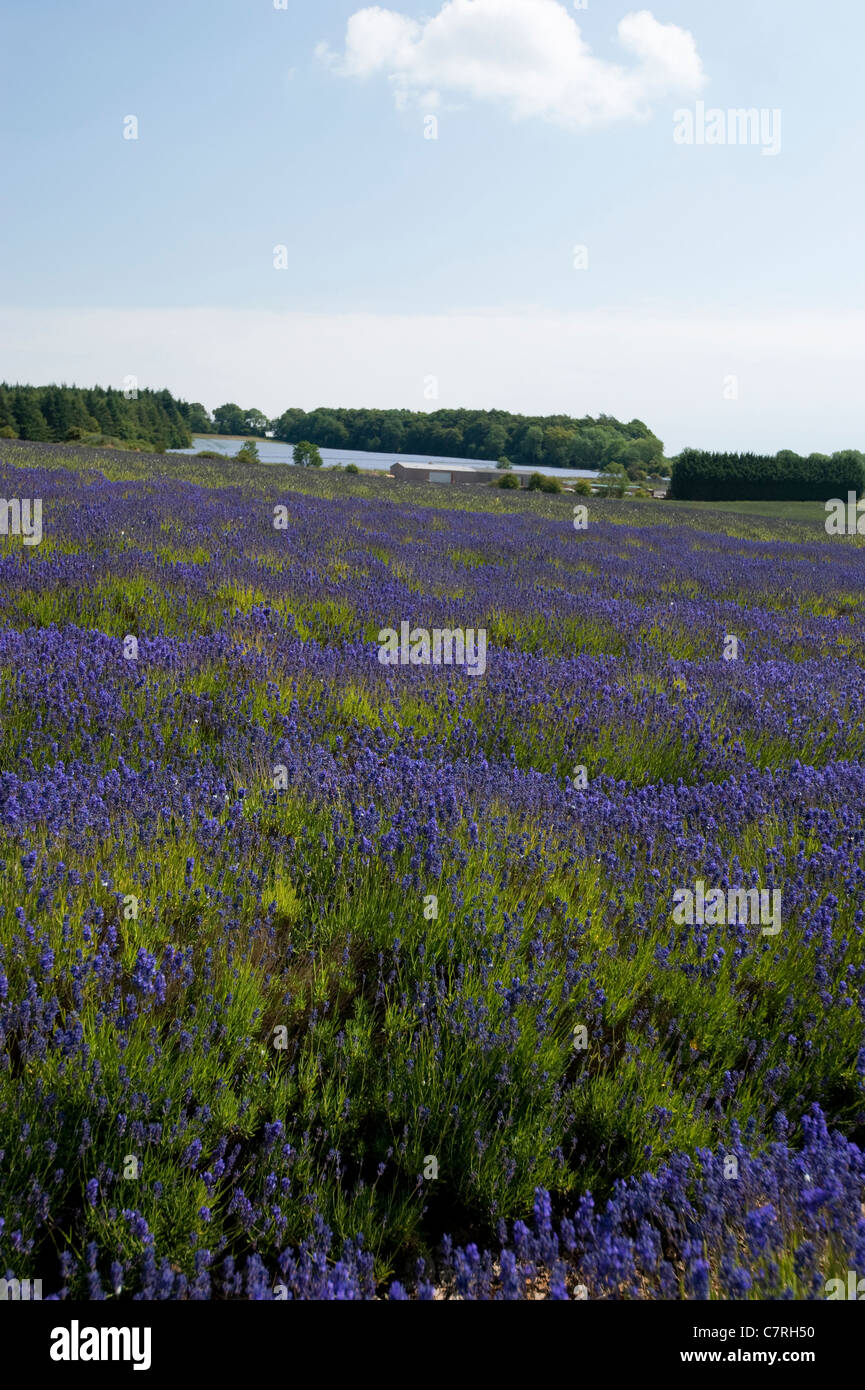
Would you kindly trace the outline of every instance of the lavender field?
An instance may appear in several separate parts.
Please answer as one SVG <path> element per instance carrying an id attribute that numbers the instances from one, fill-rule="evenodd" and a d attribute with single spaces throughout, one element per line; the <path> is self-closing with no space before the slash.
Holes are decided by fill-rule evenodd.
<path id="1" fill-rule="evenodd" d="M 385 480 L 236 466 L 196 460 L 101 455 L 0 441 L 2 498 L 42 499 L 42 542 L 0 535 L 0 1274 L 43 1280 L 44 1297 L 176 1299 L 825 1299 L 828 1281 L 865 1268 L 865 551 L 857 538 L 828 538 L 820 522 L 487 490 L 454 498 Z M 379 632 L 414 628 L 485 631 L 486 667 L 381 664 Z M 698 886 L 779 901 L 778 919 L 738 920 L 676 909 Z M 588 500 L 588 527 L 573 526 L 573 503 Z"/>

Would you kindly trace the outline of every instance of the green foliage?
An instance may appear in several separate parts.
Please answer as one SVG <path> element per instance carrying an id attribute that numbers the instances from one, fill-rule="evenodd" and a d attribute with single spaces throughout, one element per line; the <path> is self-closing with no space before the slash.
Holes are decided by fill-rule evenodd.
<path id="1" fill-rule="evenodd" d="M 166 450 L 163 444 L 153 444 L 149 440 L 139 439 L 122 439 L 99 433 L 82 434 L 76 442 L 87 448 L 109 449 L 132 452 L 145 453 L 162 453 Z"/>
<path id="2" fill-rule="evenodd" d="M 503 477 L 498 481 L 497 486 L 502 489 L 516 489 L 520 487 L 520 483 L 518 477 L 512 473 L 505 473 Z"/>
<path id="3" fill-rule="evenodd" d="M 44 441 L 82 440 L 91 434 L 119 440 L 147 440 L 158 450 L 190 447 L 193 435 L 215 433 L 242 437 L 262 437 L 271 425 L 276 439 L 290 443 L 314 441 L 317 447 L 327 447 L 496 460 L 503 471 L 512 465 L 547 466 L 601 470 L 614 459 L 628 466 L 661 470 L 664 446 L 639 419 L 622 423 L 612 417 L 522 416 L 499 410 L 453 410 L 423 411 L 321 408 L 308 412 L 292 407 L 272 422 L 257 408 L 243 408 L 231 401 L 215 408 L 212 418 L 202 403 L 175 400 L 168 391 L 137 390 L 133 399 L 115 388 L 23 387 L 0 383 L 0 437 Z"/>
<path id="4" fill-rule="evenodd" d="M 546 493 L 562 493 L 562 487 L 557 479 L 536 473 L 533 473 L 530 477 L 527 488 L 531 491 L 540 491 Z"/>
<path id="5" fill-rule="evenodd" d="M 574 493 L 581 496 L 592 496 L 592 488 L 590 483 L 585 479 L 579 479 L 574 486 Z"/>
<path id="6" fill-rule="evenodd" d="M 701 500 L 749 499 L 760 500 L 826 500 L 837 497 L 845 499 L 849 490 L 861 494 L 865 489 L 865 455 L 855 450 L 839 451 L 830 456 L 815 453 L 806 458 L 786 449 L 773 456 L 714 453 L 687 448 L 674 462 L 670 495 L 678 499 Z"/>
<path id="7" fill-rule="evenodd" d="M 216 408 L 213 413 L 215 429 L 217 433 L 229 435 L 242 435 L 246 433 L 246 422 L 247 412 L 243 410 L 235 403 L 226 403 Z"/>
<path id="8" fill-rule="evenodd" d="M 348 463 L 345 468 L 345 472 L 348 474 L 358 475 L 360 471 L 359 467 L 353 463 Z"/>
<path id="9" fill-rule="evenodd" d="M 241 447 L 235 456 L 237 461 L 248 462 L 260 462 L 260 456 L 256 442 L 252 439 L 248 439 Z"/>
<path id="10" fill-rule="evenodd" d="M 167 390 L 156 391 L 139 389 L 131 397 L 116 388 L 51 386 L 11 386 L 0 382 L 0 430 L 5 426 L 15 431 L 2 437 L 17 437 L 37 442 L 76 440 L 89 443 L 117 440 L 120 447 L 145 446 L 158 452 L 167 448 L 186 448 L 192 443 L 186 416 L 189 407 L 183 402 L 174 399 Z"/>
<path id="11" fill-rule="evenodd" d="M 214 428 L 213 421 L 203 405 L 199 401 L 188 404 L 179 402 L 181 411 L 192 434 L 203 434 L 212 432 Z"/>
<path id="12" fill-rule="evenodd" d="M 11 396 L 5 385 L 0 384 L 0 437 L 8 438 L 17 436 L 18 432 L 13 410 Z M 9 429 L 12 433 L 8 434 Z"/>
<path id="13" fill-rule="evenodd" d="M 434 412 L 332 408 L 320 408 L 308 413 L 293 407 L 272 422 L 275 438 L 292 444 L 299 439 L 313 439 L 321 447 L 424 454 L 432 458 L 445 456 L 509 461 L 515 465 L 599 469 L 614 458 L 645 467 L 658 465 L 663 457 L 663 445 L 639 419 L 625 424 L 609 416 L 574 418 L 564 415 L 537 417 L 515 415 L 501 410 L 439 410 Z"/>
<path id="14" fill-rule="evenodd" d="M 601 494 L 607 496 L 623 497 L 628 489 L 629 480 L 626 470 L 620 462 L 613 461 L 608 463 L 605 469 L 598 478 L 598 483 Z"/>
<path id="15" fill-rule="evenodd" d="M 528 491 L 533 492 L 558 492 L 562 491 L 562 485 L 557 478 L 547 478 L 543 473 L 533 473 L 528 481 Z M 503 477 L 500 485 L 502 487 Z"/>
<path id="16" fill-rule="evenodd" d="M 293 464 L 304 467 L 322 467 L 322 459 L 318 447 L 306 440 L 301 440 L 293 447 Z"/>
<path id="17" fill-rule="evenodd" d="M 12 399 L 12 409 L 20 438 L 32 441 L 50 441 L 55 437 L 45 415 L 40 407 L 41 397 L 29 388 L 15 387 Z"/>
<path id="18" fill-rule="evenodd" d="M 267 416 L 256 408 L 243 409 L 234 403 L 226 403 L 216 408 L 213 413 L 213 425 L 208 427 L 218 433 L 227 435 L 261 437 L 268 431 L 269 423 Z"/>
<path id="19" fill-rule="evenodd" d="M 252 408 L 245 412 L 245 429 L 243 432 L 256 436 L 263 436 L 269 428 L 269 422 L 267 417 L 258 409 Z"/>

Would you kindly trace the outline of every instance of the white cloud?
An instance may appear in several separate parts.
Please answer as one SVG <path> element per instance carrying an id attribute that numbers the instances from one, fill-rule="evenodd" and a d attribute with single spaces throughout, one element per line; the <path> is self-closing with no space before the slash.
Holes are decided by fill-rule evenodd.
<path id="1" fill-rule="evenodd" d="M 541 118 L 575 131 L 619 120 L 646 119 L 655 100 L 698 93 L 706 79 L 692 34 L 676 25 L 659 23 L 648 10 L 628 14 L 617 24 L 618 41 L 633 61 L 627 67 L 594 56 L 582 37 L 579 26 L 559 0 L 448 0 L 434 17 L 420 22 L 379 6 L 359 10 L 348 19 L 343 53 L 339 54 L 320 44 L 316 53 L 337 74 L 354 78 L 387 77 L 399 105 L 427 90 L 501 103 L 515 119 Z"/>
<path id="2" fill-rule="evenodd" d="M 689 444 L 710 448 L 822 451 L 854 446 L 861 433 L 860 387 L 865 367 L 865 313 L 725 314 L 696 307 L 686 312 L 658 305 L 653 309 L 559 313 L 511 309 L 430 314 L 294 313 L 207 308 L 0 309 L 0 380 L 122 386 L 125 375 L 135 375 L 141 387 L 162 388 L 211 407 L 230 400 L 276 415 L 289 405 L 395 407 L 424 410 L 447 407 L 499 408 L 524 413 L 608 414 L 644 420 L 673 451 Z M 739 400 L 724 400 L 724 378 L 732 374 L 739 380 Z M 439 401 L 424 399 L 425 378 L 438 377 Z"/>

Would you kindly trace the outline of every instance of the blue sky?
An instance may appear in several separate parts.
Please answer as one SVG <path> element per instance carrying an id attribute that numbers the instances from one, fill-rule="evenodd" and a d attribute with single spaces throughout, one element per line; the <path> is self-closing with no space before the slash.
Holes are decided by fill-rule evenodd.
<path id="1" fill-rule="evenodd" d="M 857 396 L 864 364 L 861 155 L 865 118 L 858 95 L 865 11 L 834 0 L 817 7 L 793 0 L 654 0 L 648 9 L 596 0 L 580 10 L 564 0 L 398 0 L 370 17 L 358 3 L 256 0 L 42 3 L 5 0 L 0 24 L 3 215 L 0 221 L 0 378 L 121 385 L 127 375 L 213 406 L 228 398 L 275 413 L 290 405 L 466 406 L 642 417 L 674 450 L 683 446 L 830 449 L 862 444 Z M 674 143 L 674 111 L 695 111 L 698 103 L 780 112 L 781 149 L 767 156 L 760 145 Z M 122 138 L 128 115 L 138 118 L 138 139 Z M 275 246 L 285 246 L 286 270 L 273 267 Z M 587 247 L 587 269 L 573 265 L 577 245 Z"/>

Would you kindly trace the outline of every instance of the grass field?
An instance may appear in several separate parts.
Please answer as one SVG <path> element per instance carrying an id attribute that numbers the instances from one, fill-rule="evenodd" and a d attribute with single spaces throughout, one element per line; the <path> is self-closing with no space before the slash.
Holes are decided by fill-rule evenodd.
<path id="1" fill-rule="evenodd" d="M 794 522 L 824 525 L 827 514 L 823 503 L 810 501 L 745 500 L 717 502 L 670 500 L 669 505 L 676 509 L 691 509 L 712 514 L 720 513 L 724 514 L 728 513 L 767 517 Z"/>

